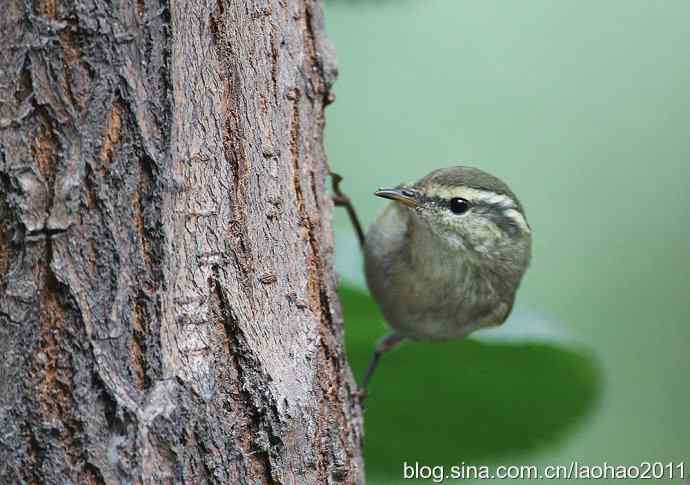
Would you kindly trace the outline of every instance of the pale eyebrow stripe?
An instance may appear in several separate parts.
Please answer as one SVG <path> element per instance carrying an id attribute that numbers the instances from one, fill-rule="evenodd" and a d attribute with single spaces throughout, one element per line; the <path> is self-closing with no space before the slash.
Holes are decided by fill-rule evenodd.
<path id="1" fill-rule="evenodd" d="M 466 199 L 471 202 L 475 203 L 491 205 L 501 209 L 503 215 L 521 229 L 525 233 L 531 233 L 531 229 L 524 216 L 520 211 L 518 205 L 514 199 L 508 195 L 496 193 L 492 191 L 466 187 L 460 187 L 450 188 L 437 186 L 432 188 L 427 192 L 430 196 L 442 199 L 450 199 L 456 197 L 461 197 Z"/>
<path id="2" fill-rule="evenodd" d="M 464 187 L 449 188 L 441 187 L 433 187 L 428 192 L 428 196 L 437 197 L 444 199 L 450 199 L 456 197 L 464 198 L 472 202 L 484 203 L 498 206 L 505 209 L 517 207 L 516 203 L 510 196 L 486 190 Z"/>
<path id="3" fill-rule="evenodd" d="M 531 233 L 531 230 L 525 218 L 522 213 L 517 210 L 513 208 L 508 209 L 503 211 L 504 216 L 510 219 L 514 222 L 521 228 L 523 232 L 527 233 Z"/>
<path id="4" fill-rule="evenodd" d="M 478 191 L 482 194 L 477 197 L 469 200 L 473 200 L 489 204 L 498 206 L 505 209 L 515 207 L 515 204 L 511 197 L 501 194 L 497 194 L 490 192 Z"/>

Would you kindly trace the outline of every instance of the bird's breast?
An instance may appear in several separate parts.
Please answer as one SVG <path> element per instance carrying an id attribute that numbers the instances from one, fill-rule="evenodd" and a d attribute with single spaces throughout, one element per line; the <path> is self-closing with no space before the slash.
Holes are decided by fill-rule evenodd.
<path id="1" fill-rule="evenodd" d="M 365 267 L 368 285 L 388 322 L 398 333 L 409 338 L 424 339 L 444 339 L 461 337 L 483 324 L 488 316 L 494 311 L 492 301 L 496 301 L 496 291 L 489 282 L 482 278 L 482 273 L 461 250 L 441 246 L 430 241 L 411 241 L 403 218 L 398 210 L 386 211 L 368 233 L 365 250 Z"/>

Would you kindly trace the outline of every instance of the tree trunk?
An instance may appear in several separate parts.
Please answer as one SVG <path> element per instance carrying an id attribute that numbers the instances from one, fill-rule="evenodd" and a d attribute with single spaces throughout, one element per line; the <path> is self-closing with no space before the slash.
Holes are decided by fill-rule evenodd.
<path id="1" fill-rule="evenodd" d="M 0 0 L 0 186 L 0 483 L 363 483 L 361 414 L 343 347 L 342 323 L 332 265 L 331 201 L 326 190 L 327 169 L 323 144 L 324 109 L 335 74 L 334 59 L 324 34 L 321 8 L 315 0 L 42 0 Z"/>

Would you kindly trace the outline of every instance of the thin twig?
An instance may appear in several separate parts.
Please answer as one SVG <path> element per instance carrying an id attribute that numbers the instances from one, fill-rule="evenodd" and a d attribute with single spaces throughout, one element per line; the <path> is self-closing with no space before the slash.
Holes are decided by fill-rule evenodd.
<path id="1" fill-rule="evenodd" d="M 343 178 L 338 174 L 331 172 L 333 191 L 335 195 L 333 199 L 335 205 L 344 207 L 347 211 L 348 215 L 357 235 L 362 250 L 364 246 L 364 233 L 355 210 L 349 197 L 342 193 L 339 186 Z"/>

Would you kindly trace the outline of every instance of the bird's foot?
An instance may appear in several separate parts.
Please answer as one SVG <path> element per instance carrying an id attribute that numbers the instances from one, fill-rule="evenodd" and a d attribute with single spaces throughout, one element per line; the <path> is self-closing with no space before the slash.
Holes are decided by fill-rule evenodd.
<path id="1" fill-rule="evenodd" d="M 364 403 L 365 401 L 368 396 L 368 389 L 363 387 L 358 387 L 356 391 L 353 394 L 355 398 L 357 398 L 362 409 L 364 409 Z"/>

